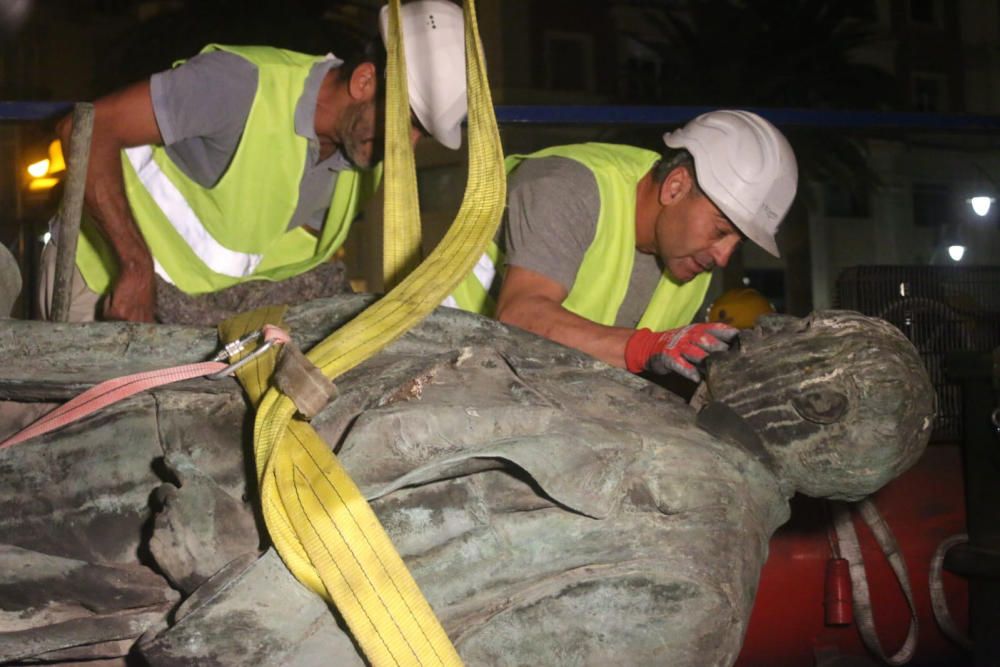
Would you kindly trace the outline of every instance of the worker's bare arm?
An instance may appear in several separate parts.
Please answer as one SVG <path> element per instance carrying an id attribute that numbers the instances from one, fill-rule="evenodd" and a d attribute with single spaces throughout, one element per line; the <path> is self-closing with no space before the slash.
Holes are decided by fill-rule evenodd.
<path id="1" fill-rule="evenodd" d="M 111 246 L 118 260 L 120 273 L 105 303 L 104 312 L 105 318 L 135 321 L 153 321 L 154 301 L 153 260 L 133 217 L 125 196 L 120 151 L 124 147 L 163 143 L 152 106 L 148 79 L 95 101 L 94 124 L 85 194 L 85 207 Z M 60 122 L 57 129 L 64 146 L 68 146 L 73 120 L 69 115 Z"/>
<path id="2" fill-rule="evenodd" d="M 527 330 L 570 347 L 576 348 L 613 366 L 625 367 L 624 352 L 627 340 L 634 331 L 630 329 L 602 325 L 581 317 L 564 308 L 561 304 L 567 295 L 566 289 L 557 282 L 541 274 L 522 267 L 509 266 L 499 295 L 496 316 L 501 321 Z"/>

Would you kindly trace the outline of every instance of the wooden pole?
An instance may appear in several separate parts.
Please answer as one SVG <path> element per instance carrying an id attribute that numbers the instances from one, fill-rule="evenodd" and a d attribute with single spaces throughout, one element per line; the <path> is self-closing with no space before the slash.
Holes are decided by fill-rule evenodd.
<path id="1" fill-rule="evenodd" d="M 50 319 L 57 322 L 68 322 L 72 281 L 74 274 L 77 245 L 80 227 L 94 117 L 94 106 L 90 103 L 81 102 L 74 106 L 72 128 L 67 165 L 67 175 L 59 213 L 57 251 L 53 290 L 53 300 Z"/>

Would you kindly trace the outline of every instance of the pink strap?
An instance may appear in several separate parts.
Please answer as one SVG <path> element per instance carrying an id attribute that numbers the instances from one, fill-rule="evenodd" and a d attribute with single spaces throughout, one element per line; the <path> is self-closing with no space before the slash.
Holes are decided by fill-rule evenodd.
<path id="1" fill-rule="evenodd" d="M 48 413 L 21 431 L 0 442 L 0 450 L 52 431 L 82 418 L 102 408 L 148 389 L 180 381 L 220 373 L 230 367 L 221 361 L 207 361 L 134 374 L 105 381 L 89 389 Z M 284 330 L 272 325 L 265 325 L 261 332 L 264 340 L 276 344 L 287 343 L 291 339 Z"/>
<path id="2" fill-rule="evenodd" d="M 270 324 L 266 324 L 262 327 L 261 332 L 262 336 L 265 341 L 271 341 L 276 344 L 282 344 L 290 342 L 291 339 L 289 334 L 279 327 Z"/>
<path id="3" fill-rule="evenodd" d="M 0 443 L 0 450 L 64 426 L 104 407 L 145 390 L 171 383 L 219 372 L 227 367 L 226 363 L 210 361 L 139 373 L 105 381 L 89 389 L 48 413 L 24 429 Z"/>

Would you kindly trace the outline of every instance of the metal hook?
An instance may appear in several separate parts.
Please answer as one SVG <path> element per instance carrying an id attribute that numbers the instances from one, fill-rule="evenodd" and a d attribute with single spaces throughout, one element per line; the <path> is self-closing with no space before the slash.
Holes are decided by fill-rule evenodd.
<path id="1" fill-rule="evenodd" d="M 238 361 L 231 364 L 219 372 L 206 376 L 209 380 L 220 380 L 232 375 L 239 369 L 266 352 L 274 345 L 275 340 L 267 340 L 252 352 Z M 223 361 L 243 351 L 248 344 L 260 338 L 263 330 L 257 330 L 225 345 L 223 349 L 213 357 L 212 361 Z"/>

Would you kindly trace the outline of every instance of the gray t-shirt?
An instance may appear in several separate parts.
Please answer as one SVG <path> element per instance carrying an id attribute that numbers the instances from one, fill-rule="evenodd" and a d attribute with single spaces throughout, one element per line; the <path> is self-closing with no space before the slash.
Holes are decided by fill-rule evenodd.
<path id="1" fill-rule="evenodd" d="M 568 292 L 572 287 L 586 251 L 594 240 L 601 207 L 597 182 L 592 172 L 577 161 L 561 157 L 547 157 L 526 160 L 510 175 L 508 205 L 505 218 L 503 244 L 507 265 L 518 266 L 541 274 L 561 284 Z M 662 270 L 656 257 L 636 251 L 628 290 L 615 322 L 616 326 L 634 328 L 641 318 L 659 281 Z M 634 219 L 620 223 L 635 225 Z"/>
<path id="2" fill-rule="evenodd" d="M 204 187 L 212 187 L 226 170 L 237 148 L 256 93 L 258 74 L 256 66 L 238 55 L 223 50 L 197 55 L 178 67 L 151 76 L 151 94 L 154 112 L 167 153 L 185 175 Z M 304 174 L 300 184 L 298 205 L 287 228 L 291 229 L 305 224 L 317 230 L 322 228 L 330 203 L 338 171 L 351 167 L 339 151 L 319 163 L 319 146 L 314 127 L 314 118 L 319 88 L 326 73 L 343 62 L 329 55 L 326 60 L 313 66 L 295 111 L 295 132 L 309 141 Z"/>

